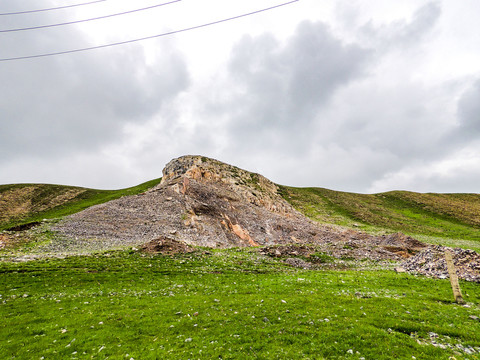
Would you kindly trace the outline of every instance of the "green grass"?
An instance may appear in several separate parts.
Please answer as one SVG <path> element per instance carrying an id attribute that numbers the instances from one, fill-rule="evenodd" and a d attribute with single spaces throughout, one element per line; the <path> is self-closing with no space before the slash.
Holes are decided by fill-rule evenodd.
<path id="1" fill-rule="evenodd" d="M 367 232 L 376 233 L 399 231 L 414 236 L 422 235 L 444 239 L 454 239 L 480 241 L 480 194 L 425 194 L 397 191 L 372 195 L 341 192 L 319 188 L 296 188 L 280 186 L 280 194 L 297 209 L 307 216 L 319 222 L 360 229 Z"/>
<path id="2" fill-rule="evenodd" d="M 454 303 L 448 280 L 437 280 L 386 271 L 361 271 L 299 270 L 285 265 L 277 259 L 258 255 L 255 249 L 229 249 L 169 257 L 129 252 L 112 252 L 108 254 L 20 263 L 0 263 L 0 334 L 0 354 L 2 359 L 26 358 L 131 359 L 361 359 L 438 359 L 461 358 L 478 359 L 479 355 L 468 355 L 462 350 L 449 347 L 480 347 L 480 322 L 469 317 L 480 315 L 480 284 L 461 282 L 462 290 L 471 307 L 463 307 Z M 432 346 L 431 336 L 438 336 L 434 340 L 446 348 Z"/>
<path id="3" fill-rule="evenodd" d="M 27 198 L 21 200 L 29 204 L 31 210 L 15 218 L 0 222 L 0 231 L 16 226 L 41 221 L 45 219 L 60 218 L 80 211 L 92 206 L 110 201 L 125 196 L 138 194 L 146 191 L 159 183 L 162 179 L 155 179 L 130 188 L 115 190 L 102 190 L 79 188 L 59 185 L 37 184 L 27 184 L 5 185 L 0 185 L 0 196 L 9 190 L 20 189 L 30 187 L 34 190 Z M 49 203 L 58 196 L 72 190 L 79 190 L 79 194 L 72 199 L 62 202 L 58 205 L 53 207 L 49 206 Z"/>

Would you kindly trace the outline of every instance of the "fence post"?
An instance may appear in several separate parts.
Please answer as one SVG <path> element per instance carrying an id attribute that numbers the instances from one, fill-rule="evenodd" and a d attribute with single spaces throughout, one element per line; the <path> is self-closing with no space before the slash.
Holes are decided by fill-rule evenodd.
<path id="1" fill-rule="evenodd" d="M 445 251 L 445 257 L 451 285 L 455 299 L 458 304 L 465 304 L 465 301 L 462 296 L 455 267 L 453 260 L 451 251 L 447 249 Z"/>

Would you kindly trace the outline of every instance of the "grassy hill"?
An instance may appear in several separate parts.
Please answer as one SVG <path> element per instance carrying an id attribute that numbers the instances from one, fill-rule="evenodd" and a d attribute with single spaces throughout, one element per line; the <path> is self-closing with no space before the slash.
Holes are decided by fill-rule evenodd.
<path id="1" fill-rule="evenodd" d="M 41 184 L 22 184 L 0 185 L 0 231 L 14 227 L 28 227 L 29 224 L 41 221 L 43 219 L 57 218 L 75 213 L 92 206 L 125 196 L 139 194 L 158 184 L 161 179 L 155 179 L 130 188 L 115 190 L 100 190 L 77 187 L 59 185 Z"/>
<path id="2" fill-rule="evenodd" d="M 423 235 L 444 238 L 480 241 L 480 194 L 427 194 L 402 191 L 394 191 L 376 194 L 360 194 L 336 191 L 320 188 L 299 188 L 280 186 L 281 195 L 298 210 L 310 218 L 318 222 L 356 228 L 369 232 L 399 231 L 412 235 Z"/>

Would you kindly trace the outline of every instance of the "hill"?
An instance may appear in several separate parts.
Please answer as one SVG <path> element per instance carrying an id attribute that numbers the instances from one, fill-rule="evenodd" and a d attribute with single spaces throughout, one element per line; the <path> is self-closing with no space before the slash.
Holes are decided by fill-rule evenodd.
<path id="1" fill-rule="evenodd" d="M 115 190 L 100 190 L 69 186 L 45 184 L 20 184 L 0 185 L 0 231 L 12 228 L 25 229 L 32 225 L 45 219 L 57 218 L 69 215 L 78 212 L 94 205 L 110 201 L 125 196 L 141 193 L 158 184 L 161 179 L 155 179 L 130 188 Z"/>
<path id="2" fill-rule="evenodd" d="M 360 194 L 336 191 L 320 188 L 299 188 L 280 186 L 280 194 L 298 210 L 310 218 L 318 222 L 356 228 L 371 233 L 400 231 L 413 236 L 424 235 L 444 238 L 480 241 L 480 194 L 437 194 L 429 193 L 425 194 L 405 191 L 394 191 L 376 194 Z"/>

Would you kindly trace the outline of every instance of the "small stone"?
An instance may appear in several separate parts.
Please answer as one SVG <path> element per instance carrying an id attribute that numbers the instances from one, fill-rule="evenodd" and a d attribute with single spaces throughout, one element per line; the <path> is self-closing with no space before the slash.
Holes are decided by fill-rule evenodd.
<path id="1" fill-rule="evenodd" d="M 348 355 L 349 354 L 353 354 L 353 350 L 352 349 L 348 349 L 350 350 L 347 350 Z"/>
<path id="2" fill-rule="evenodd" d="M 282 303 L 288 303 L 284 300 L 281 300 Z"/>
<path id="3" fill-rule="evenodd" d="M 480 321 L 480 318 L 479 317 L 474 315 L 470 315 L 469 318 L 469 319 L 473 320 Z"/>
<path id="4" fill-rule="evenodd" d="M 185 342 L 190 342 L 194 339 L 190 338 L 187 338 L 186 340 L 185 338 Z"/>

